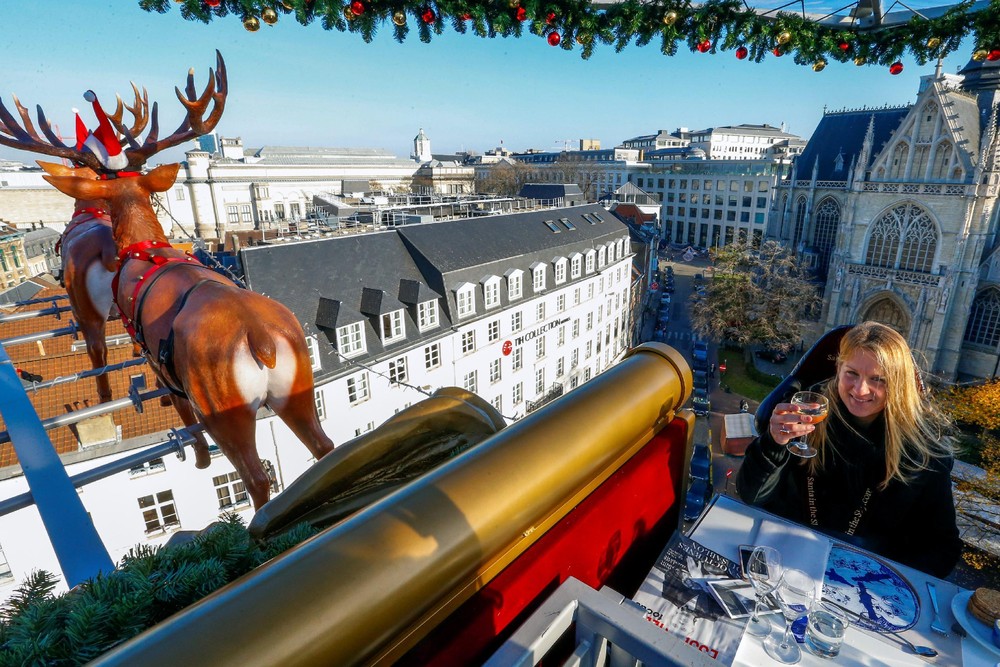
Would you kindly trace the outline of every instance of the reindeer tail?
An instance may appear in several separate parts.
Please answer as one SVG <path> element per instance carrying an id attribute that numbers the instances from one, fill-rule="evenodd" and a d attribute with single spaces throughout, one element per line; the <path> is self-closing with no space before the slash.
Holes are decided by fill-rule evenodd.
<path id="1" fill-rule="evenodd" d="M 271 332 L 265 326 L 254 320 L 250 325 L 247 333 L 247 337 L 251 352 L 258 361 L 268 368 L 275 369 L 276 361 L 276 346 L 274 338 Z"/>

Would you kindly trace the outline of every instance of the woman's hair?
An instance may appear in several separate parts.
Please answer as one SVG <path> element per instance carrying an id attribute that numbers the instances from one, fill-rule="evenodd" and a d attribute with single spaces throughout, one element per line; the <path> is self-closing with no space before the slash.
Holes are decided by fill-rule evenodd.
<path id="1" fill-rule="evenodd" d="M 886 402 L 884 410 L 886 476 L 879 488 L 884 488 L 894 478 L 905 482 L 914 472 L 927 468 L 932 459 L 952 455 L 954 442 L 950 436 L 951 423 L 929 398 L 907 342 L 898 332 L 883 324 L 868 321 L 857 325 L 845 333 L 841 340 L 837 361 L 837 374 L 826 383 L 822 391 L 829 399 L 831 416 L 856 431 L 851 419 L 842 410 L 838 390 L 838 380 L 843 362 L 857 352 L 867 352 L 873 356 L 880 368 L 886 391 Z M 822 469 L 826 455 L 836 449 L 836 444 L 826 431 L 830 420 L 825 420 L 816 427 L 815 437 L 820 453 L 817 457 L 809 460 L 810 474 Z"/>

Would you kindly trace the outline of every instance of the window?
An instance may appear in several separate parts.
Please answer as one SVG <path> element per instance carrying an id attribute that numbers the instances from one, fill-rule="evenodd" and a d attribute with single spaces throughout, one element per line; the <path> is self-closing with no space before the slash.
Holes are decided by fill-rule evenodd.
<path id="1" fill-rule="evenodd" d="M 523 400 L 523 383 L 519 382 L 513 386 L 512 395 L 512 401 L 514 405 L 520 404 Z"/>
<path id="2" fill-rule="evenodd" d="M 243 505 L 249 505 L 250 501 L 245 486 L 238 473 L 234 472 L 213 477 L 213 484 L 216 491 L 220 510 Z"/>
<path id="3" fill-rule="evenodd" d="M 418 304 L 418 326 L 421 332 L 437 326 L 439 322 L 438 315 L 438 304 L 437 300 L 429 300 Z"/>
<path id="4" fill-rule="evenodd" d="M 996 348 L 1000 341 L 1000 290 L 994 287 L 990 287 L 977 294 L 973 302 L 964 337 L 965 342 Z"/>
<path id="5" fill-rule="evenodd" d="M 163 531 L 169 527 L 179 527 L 180 523 L 177 514 L 173 499 L 172 490 L 165 490 L 152 495 L 144 496 L 137 499 L 145 526 L 145 532 L 149 534 L 159 531 Z"/>
<path id="6" fill-rule="evenodd" d="M 461 350 L 463 354 L 468 354 L 475 351 L 475 331 L 466 331 L 461 334 Z"/>
<path id="7" fill-rule="evenodd" d="M 397 310 L 382 315 L 382 336 L 385 343 L 396 341 L 404 337 L 403 314 L 403 310 Z"/>
<path id="8" fill-rule="evenodd" d="M 536 370 L 535 377 L 535 391 L 536 395 L 540 395 L 544 393 L 545 387 L 545 368 L 540 368 Z"/>
<path id="9" fill-rule="evenodd" d="M 571 260 L 570 267 L 571 277 L 575 279 L 576 278 L 580 277 L 581 273 L 582 260 L 582 256 L 579 254 L 574 254 Z"/>
<path id="10" fill-rule="evenodd" d="M 355 428 L 355 437 L 359 437 L 364 433 L 370 432 L 374 430 L 375 426 L 374 422 L 368 422 L 364 428 Z"/>
<path id="11" fill-rule="evenodd" d="M 316 408 L 318 419 L 323 420 L 326 418 L 325 409 L 325 399 L 322 391 L 316 389 L 314 392 L 314 404 Z"/>
<path id="12" fill-rule="evenodd" d="M 501 377 L 501 363 L 500 359 L 495 359 L 490 362 L 489 371 L 489 376 L 491 384 L 495 384 L 495 383 L 500 381 Z"/>
<path id="13" fill-rule="evenodd" d="M 935 255 L 938 237 L 936 225 L 922 208 L 915 204 L 902 204 L 883 214 L 873 224 L 866 251 L 866 263 L 875 266 L 930 273 Z"/>
<path id="14" fill-rule="evenodd" d="M 180 201 L 185 201 L 185 191 L 183 187 L 177 187 L 174 191 L 175 200 Z"/>
<path id="15" fill-rule="evenodd" d="M 407 364 L 405 356 L 400 358 L 390 361 L 388 365 L 388 372 L 390 383 L 397 384 L 406 382 L 408 377 L 407 370 Z"/>
<path id="16" fill-rule="evenodd" d="M 565 258 L 561 258 L 554 264 L 554 278 L 555 284 L 563 284 L 566 280 L 566 275 L 567 263 Z"/>
<path id="17" fill-rule="evenodd" d="M 573 305 L 578 305 L 581 301 L 581 288 L 577 287 L 574 291 L 574 296 Z"/>
<path id="18" fill-rule="evenodd" d="M 345 357 L 357 356 L 365 351 L 364 329 L 363 329 L 364 323 L 359 321 L 342 327 L 337 328 L 338 348 L 341 355 Z"/>
<path id="19" fill-rule="evenodd" d="M 459 288 L 456 292 L 456 297 L 458 313 L 458 317 L 466 317 L 475 313 L 475 298 L 474 287 L 470 284 Z"/>
<path id="20" fill-rule="evenodd" d="M 557 360 L 556 371 L 556 377 L 562 377 L 565 372 L 565 357 L 561 357 Z"/>
<path id="21" fill-rule="evenodd" d="M 532 277 L 533 289 L 536 293 L 544 290 L 546 286 L 545 268 L 543 264 L 532 269 Z"/>
<path id="22" fill-rule="evenodd" d="M 276 219 L 281 220 L 285 220 L 285 208 L 283 203 L 274 203 L 274 214 Z"/>
<path id="23" fill-rule="evenodd" d="M 317 338 L 310 335 L 306 337 L 307 345 L 311 368 L 311 370 L 316 371 L 321 370 L 322 366 L 319 351 L 319 344 Z"/>
<path id="24" fill-rule="evenodd" d="M 512 315 L 512 332 L 517 332 L 521 330 L 523 326 L 523 318 L 521 312 L 513 312 Z"/>
<path id="25" fill-rule="evenodd" d="M 13 575 L 5 555 L 2 548 L 0 548 L 0 581 L 4 581 L 8 579 L 13 579 Z"/>
<path id="26" fill-rule="evenodd" d="M 560 326 L 557 331 L 557 346 L 562 346 L 565 344 L 566 334 L 566 326 Z"/>
<path id="27" fill-rule="evenodd" d="M 347 387 L 349 403 L 354 404 L 362 402 L 366 400 L 370 397 L 367 372 L 361 372 L 352 376 L 347 379 Z"/>
<path id="28" fill-rule="evenodd" d="M 523 348 L 519 346 L 515 348 L 512 353 L 512 367 L 514 371 L 520 370 L 523 365 Z"/>
<path id="29" fill-rule="evenodd" d="M 566 306 L 565 301 L 566 301 L 564 293 L 557 296 L 556 302 L 556 306 L 557 312 L 561 312 L 565 310 Z"/>
<path id="30" fill-rule="evenodd" d="M 575 349 L 571 351 L 570 363 L 570 367 L 575 369 L 578 365 L 579 359 L 579 350 Z"/>
<path id="31" fill-rule="evenodd" d="M 477 381 L 477 371 L 473 370 L 465 374 L 463 381 L 463 388 L 475 394 L 478 390 Z"/>
<path id="32" fill-rule="evenodd" d="M 499 285 L 500 281 L 499 277 L 494 276 L 487 279 L 484 283 L 484 300 L 486 308 L 492 308 L 500 305 Z"/>
<path id="33" fill-rule="evenodd" d="M 488 342 L 492 342 L 498 340 L 500 336 L 500 324 L 499 320 L 495 320 L 488 323 Z"/>
<path id="34" fill-rule="evenodd" d="M 508 277 L 508 298 L 512 300 L 521 298 L 523 291 L 523 273 L 520 271 L 514 271 Z"/>
<path id="35" fill-rule="evenodd" d="M 244 204 L 240 206 L 241 222 L 248 223 L 252 222 L 252 212 L 250 204 Z"/>
<path id="36" fill-rule="evenodd" d="M 589 312 L 591 313 L 587 313 L 586 324 L 586 330 L 589 331 L 593 329 L 594 317 L 594 312 Z"/>
<path id="37" fill-rule="evenodd" d="M 235 205 L 226 205 L 227 217 L 227 223 L 235 224 L 239 224 L 239 208 Z"/>
<path id="38" fill-rule="evenodd" d="M 586 273 L 592 273 L 595 269 L 595 259 L 596 255 L 595 251 L 591 250 L 586 253 L 585 267 Z"/>
<path id="39" fill-rule="evenodd" d="M 493 399 L 492 404 L 497 411 L 502 414 L 502 395 L 498 395 Z"/>
<path id="40" fill-rule="evenodd" d="M 585 347 L 585 356 L 584 354 L 585 359 L 589 359 L 592 355 L 593 345 L 592 341 L 587 341 Z"/>
<path id="41" fill-rule="evenodd" d="M 430 370 L 439 367 L 441 362 L 440 345 L 439 343 L 435 343 L 424 348 L 425 366 L 426 370 Z"/>
<path id="42" fill-rule="evenodd" d="M 544 321 L 546 312 L 545 303 L 540 301 L 536 306 L 536 321 L 540 322 Z"/>
<path id="43" fill-rule="evenodd" d="M 290 214 L 293 219 L 297 220 L 300 216 L 300 205 L 298 202 L 290 203 Z"/>
<path id="44" fill-rule="evenodd" d="M 535 343 L 536 347 L 536 358 L 540 359 L 545 356 L 545 337 L 541 336 L 537 338 Z"/>
<path id="45" fill-rule="evenodd" d="M 598 268 L 603 268 L 606 264 L 606 248 L 602 246 L 598 252 Z"/>
<path id="46" fill-rule="evenodd" d="M 590 368 L 588 367 L 584 369 L 584 382 L 589 381 L 591 378 L 592 373 Z"/>
<path id="47" fill-rule="evenodd" d="M 130 477 L 135 477 L 144 476 L 156 472 L 161 472 L 165 470 L 165 464 L 162 458 L 158 457 L 139 465 L 131 467 L 129 470 Z"/>
<path id="48" fill-rule="evenodd" d="M 572 333 L 572 338 L 578 338 L 580 334 L 580 320 L 575 318 L 573 322 Z"/>
<path id="49" fill-rule="evenodd" d="M 544 224 L 554 233 L 558 233 L 561 231 L 558 227 L 553 221 L 549 220 L 543 220 Z"/>

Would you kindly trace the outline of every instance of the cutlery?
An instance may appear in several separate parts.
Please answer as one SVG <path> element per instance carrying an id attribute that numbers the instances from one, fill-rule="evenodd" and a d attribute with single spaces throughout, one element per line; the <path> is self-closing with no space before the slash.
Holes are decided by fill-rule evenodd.
<path id="1" fill-rule="evenodd" d="M 926 583 L 934 613 L 934 618 L 930 628 L 933 631 L 945 636 L 949 635 L 948 629 L 946 627 L 941 621 L 938 601 L 936 593 L 936 587 L 932 582 L 928 581 Z"/>

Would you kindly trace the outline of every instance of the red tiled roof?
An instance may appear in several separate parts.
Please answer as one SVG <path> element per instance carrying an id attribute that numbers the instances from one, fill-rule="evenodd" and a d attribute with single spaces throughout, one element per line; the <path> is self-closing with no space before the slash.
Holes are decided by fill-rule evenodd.
<path id="1" fill-rule="evenodd" d="M 40 376 L 45 381 L 92 369 L 80 336 L 79 351 L 72 351 L 73 336 L 63 336 L 42 341 L 8 346 L 6 351 L 16 367 Z M 85 378 L 33 391 L 29 387 L 28 395 L 40 418 L 44 419 L 99 403 L 94 378 Z M 173 408 L 161 406 L 158 400 L 144 402 L 142 415 L 130 407 L 111 414 L 114 422 L 122 427 L 122 439 L 127 439 L 183 425 Z M 67 327 L 73 316 L 67 311 L 58 320 L 53 315 L 0 324 L 0 339 L 7 339 L 32 333 Z M 114 399 L 126 397 L 131 377 L 140 374 L 145 375 L 147 391 L 155 387 L 155 376 L 147 365 L 139 365 L 109 374 Z M 58 453 L 78 451 L 79 443 L 71 427 L 59 427 L 48 432 Z M 107 364 L 116 364 L 133 358 L 132 344 L 109 346 Z M 17 460 L 11 443 L 0 445 L 0 467 L 16 464 Z M 127 335 L 119 320 L 107 323 L 106 336 Z M 51 307 L 51 302 L 0 311 L 6 313 L 43 309 Z M 62 288 L 46 288 L 35 297 L 48 298 L 66 293 Z M 7 429 L 0 415 L 0 428 Z M 64 298 L 58 304 L 69 305 Z"/>

